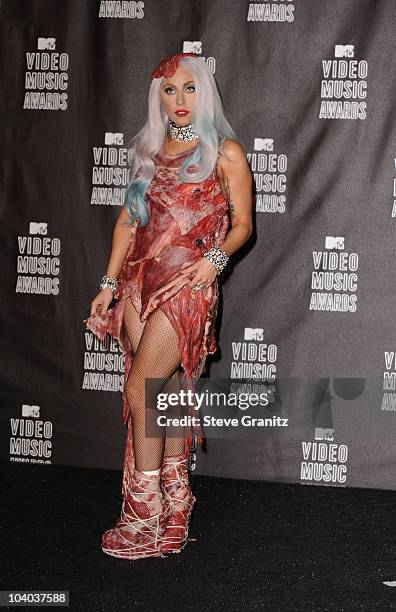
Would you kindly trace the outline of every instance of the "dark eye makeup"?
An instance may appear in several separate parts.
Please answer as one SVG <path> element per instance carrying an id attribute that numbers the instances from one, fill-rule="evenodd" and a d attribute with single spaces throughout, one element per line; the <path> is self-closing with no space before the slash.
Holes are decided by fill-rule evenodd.
<path id="1" fill-rule="evenodd" d="M 166 86 L 164 89 L 165 93 L 168 93 L 170 91 L 174 91 L 174 88 L 170 86 Z M 186 85 L 186 90 L 191 89 L 193 89 L 195 92 L 195 85 L 188 85 L 187 87 Z"/>

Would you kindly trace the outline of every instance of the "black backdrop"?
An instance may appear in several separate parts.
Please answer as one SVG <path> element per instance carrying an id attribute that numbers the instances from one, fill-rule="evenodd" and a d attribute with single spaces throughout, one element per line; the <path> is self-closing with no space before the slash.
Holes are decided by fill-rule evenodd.
<path id="1" fill-rule="evenodd" d="M 125 431 L 120 419 L 123 360 L 115 340 L 102 345 L 82 325 L 107 264 L 113 226 L 127 185 L 127 143 L 145 121 L 151 69 L 167 54 L 194 50 L 208 63 L 217 80 L 227 116 L 244 146 L 256 181 L 254 238 L 234 258 L 222 281 L 218 323 L 219 352 L 208 361 L 211 377 L 249 376 L 251 364 L 264 366 L 258 386 L 266 383 L 266 366 L 271 365 L 280 400 L 276 414 L 288 419 L 288 425 L 252 438 L 209 438 L 206 452 L 198 450 L 195 470 L 203 474 L 341 486 L 395 489 L 395 340 L 394 333 L 396 174 L 394 112 L 395 86 L 395 2 L 391 0 L 317 0 L 258 2 L 226 0 L 154 0 L 143 2 L 100 2 L 96 0 L 2 0 L 1 5 L 2 144 L 2 290 L 1 311 L 2 399 L 0 451 L 1 459 L 121 469 Z"/>

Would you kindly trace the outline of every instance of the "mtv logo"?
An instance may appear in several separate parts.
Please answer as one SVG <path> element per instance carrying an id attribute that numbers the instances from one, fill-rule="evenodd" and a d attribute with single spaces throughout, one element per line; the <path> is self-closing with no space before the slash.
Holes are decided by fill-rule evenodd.
<path id="1" fill-rule="evenodd" d="M 266 139 L 260 138 L 255 138 L 254 141 L 254 150 L 263 151 L 273 151 L 273 143 L 274 143 L 273 139 L 269 138 L 264 138 Z"/>
<path id="2" fill-rule="evenodd" d="M 200 41 L 184 41 L 183 44 L 183 53 L 188 53 L 193 52 L 191 53 L 201 54 L 202 52 L 202 42 Z"/>
<path id="3" fill-rule="evenodd" d="M 42 222 L 35 222 L 31 221 L 29 224 L 29 234 L 34 234 L 47 235 L 47 225 L 49 224 Z"/>
<path id="4" fill-rule="evenodd" d="M 334 249 L 343 250 L 345 247 L 345 238 L 343 237 L 338 237 L 326 236 L 325 241 L 325 248 L 328 249 Z"/>
<path id="5" fill-rule="evenodd" d="M 22 417 L 29 417 L 38 418 L 40 415 L 40 407 L 35 405 L 29 405 L 23 404 L 22 407 Z"/>
<path id="6" fill-rule="evenodd" d="M 333 441 L 334 439 L 334 429 L 328 428 L 324 428 L 316 427 L 315 430 L 315 440 L 329 440 Z"/>
<path id="7" fill-rule="evenodd" d="M 334 54 L 335 57 L 354 57 L 354 45 L 346 44 L 348 45 L 335 45 L 335 49 Z"/>
<path id="8" fill-rule="evenodd" d="M 250 340 L 262 341 L 263 339 L 263 329 L 261 328 L 250 328 L 246 327 L 244 331 L 244 339 L 249 341 Z"/>
<path id="9" fill-rule="evenodd" d="M 39 37 L 38 40 L 37 46 L 38 50 L 55 50 L 56 46 L 56 38 L 50 37 L 52 38 L 47 38 Z"/>
<path id="10" fill-rule="evenodd" d="M 105 145 L 123 145 L 124 141 L 124 137 L 123 133 L 119 133 L 105 132 L 105 140 L 104 138 Z"/>

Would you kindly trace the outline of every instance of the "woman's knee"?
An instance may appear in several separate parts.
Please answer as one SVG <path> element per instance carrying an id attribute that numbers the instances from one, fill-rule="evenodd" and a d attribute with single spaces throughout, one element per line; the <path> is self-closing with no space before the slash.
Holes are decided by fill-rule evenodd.
<path id="1" fill-rule="evenodd" d="M 126 394 L 129 406 L 132 416 L 136 418 L 141 417 L 144 413 L 146 408 L 151 408 L 155 407 L 157 395 L 162 391 L 167 381 L 160 379 L 149 378 L 143 379 L 139 376 L 131 372 L 126 383 Z"/>

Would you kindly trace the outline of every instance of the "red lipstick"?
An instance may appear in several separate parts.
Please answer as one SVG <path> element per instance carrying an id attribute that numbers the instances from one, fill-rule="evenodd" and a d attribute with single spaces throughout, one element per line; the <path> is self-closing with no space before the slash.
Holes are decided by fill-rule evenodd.
<path id="1" fill-rule="evenodd" d="M 185 109 L 178 109 L 179 110 L 175 111 L 175 114 L 182 117 L 186 116 L 188 113 L 189 115 L 189 111 Z"/>

